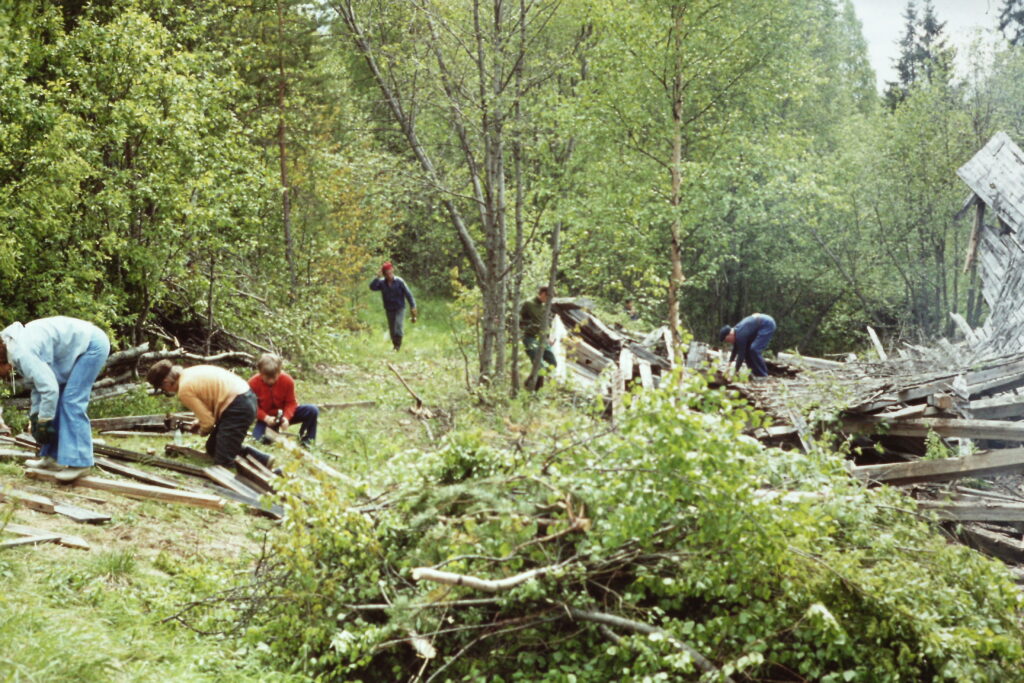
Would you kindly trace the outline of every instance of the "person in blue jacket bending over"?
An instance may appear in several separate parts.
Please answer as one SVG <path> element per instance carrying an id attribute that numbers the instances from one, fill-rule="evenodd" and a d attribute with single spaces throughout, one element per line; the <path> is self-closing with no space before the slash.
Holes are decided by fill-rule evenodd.
<path id="1" fill-rule="evenodd" d="M 387 318 L 391 340 L 395 351 L 400 350 L 404 334 L 403 325 L 406 300 L 410 307 L 411 319 L 414 324 L 417 319 L 417 310 L 415 301 L 411 292 L 402 278 L 394 276 L 393 265 L 389 262 L 385 262 L 382 267 L 379 274 L 370 284 L 370 290 L 375 291 L 380 291 Z"/>
<path id="2" fill-rule="evenodd" d="M 57 316 L 33 321 L 23 325 L 16 321 L 0 332 L 0 377 L 6 378 L 14 371 L 31 390 L 30 430 L 40 447 L 40 458 L 26 461 L 27 466 L 54 470 L 59 481 L 72 481 L 88 471 L 94 462 L 91 426 L 86 412 L 93 383 L 105 364 L 110 351 L 110 343 L 105 333 L 89 322 L 68 317 Z"/>
<path id="3" fill-rule="evenodd" d="M 776 322 L 770 315 L 756 313 L 743 319 L 734 327 L 727 326 L 722 327 L 719 334 L 720 340 L 733 345 L 729 363 L 735 362 L 735 366 L 737 373 L 744 362 L 749 366 L 755 380 L 763 380 L 769 375 L 762 353 L 768 346 L 776 330 Z"/>

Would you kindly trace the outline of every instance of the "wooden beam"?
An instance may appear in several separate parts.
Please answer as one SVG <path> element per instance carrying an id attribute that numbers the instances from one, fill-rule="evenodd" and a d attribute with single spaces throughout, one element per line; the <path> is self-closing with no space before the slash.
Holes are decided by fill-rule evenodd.
<path id="1" fill-rule="evenodd" d="M 996 503 L 986 503 L 959 501 L 954 502 L 919 500 L 918 505 L 919 509 L 935 511 L 941 518 L 956 521 L 1011 522 L 1024 522 L 1024 504 Z"/>
<path id="2" fill-rule="evenodd" d="M 111 515 L 64 503 L 55 503 L 54 509 L 56 513 L 60 514 L 80 523 L 99 524 L 108 522 L 112 519 Z"/>
<path id="3" fill-rule="evenodd" d="M 1012 472 L 1024 471 L 1024 448 L 1002 449 L 978 455 L 944 459 L 930 460 L 855 467 L 852 472 L 855 477 L 863 481 L 901 485 L 923 482 L 936 482 L 953 480 L 965 477 L 981 477 Z"/>
<path id="4" fill-rule="evenodd" d="M 981 420 L 950 418 L 928 418 L 897 420 L 889 420 L 885 414 L 848 417 L 843 419 L 844 428 L 855 433 L 872 433 L 879 431 L 887 435 L 925 437 L 931 430 L 944 437 L 955 438 L 986 439 L 1024 442 L 1024 422 L 1015 422 L 995 420 Z M 885 426 L 884 430 L 877 430 L 881 426 Z"/>
<path id="5" fill-rule="evenodd" d="M 877 354 L 882 361 L 886 361 L 888 358 L 883 346 L 875 330 L 871 326 L 867 326 L 866 329 Z"/>
<path id="6" fill-rule="evenodd" d="M 250 487 L 242 482 L 229 470 L 225 467 L 218 465 L 203 468 L 207 478 L 222 487 L 236 492 L 248 497 L 258 500 L 263 493 Z"/>
<path id="7" fill-rule="evenodd" d="M 105 471 L 114 474 L 136 480 L 146 484 L 168 488 L 187 490 L 187 487 L 181 485 L 177 482 L 158 475 L 154 474 L 100 457 L 95 457 L 95 464 Z"/>
<path id="8" fill-rule="evenodd" d="M 974 202 L 976 208 L 972 227 L 972 231 L 970 236 L 963 271 L 964 274 L 968 273 L 975 261 L 981 231 L 984 224 L 984 216 L 986 205 L 975 193 L 970 200 Z"/>
<path id="9" fill-rule="evenodd" d="M 963 526 L 959 529 L 959 533 L 969 546 L 973 547 L 980 551 L 1009 563 L 1020 564 L 1024 559 L 1024 543 L 1014 538 L 972 524 Z"/>
<path id="10" fill-rule="evenodd" d="M 370 400 L 366 400 L 364 401 L 345 402 L 327 403 L 319 404 L 319 409 L 345 409 L 359 407 L 376 407 L 376 401 Z"/>
<path id="11" fill-rule="evenodd" d="M 654 389 L 653 377 L 651 368 L 651 364 L 642 360 L 638 364 L 638 366 L 640 373 L 641 382 L 644 389 Z"/>
<path id="12" fill-rule="evenodd" d="M 127 481 L 106 479 L 88 475 L 77 478 L 71 485 L 78 487 L 107 491 L 135 498 L 154 500 L 173 503 L 178 503 L 211 509 L 222 509 L 224 505 L 223 499 L 212 495 L 171 489 Z M 26 477 L 52 483 L 59 483 L 51 470 L 26 469 Z"/>
<path id="13" fill-rule="evenodd" d="M 776 358 L 781 361 L 789 364 L 800 365 L 816 369 L 829 370 L 846 367 L 846 363 L 808 356 L 785 353 L 776 353 Z"/>
<path id="14" fill-rule="evenodd" d="M 49 537 L 54 535 L 58 536 L 56 542 L 62 546 L 80 549 L 89 550 L 90 546 L 85 540 L 77 536 L 56 532 L 45 531 L 22 525 L 13 523 L 8 523 L 3 528 L 7 531 L 20 535 L 25 536 Z"/>
<path id="15" fill-rule="evenodd" d="M 990 398 L 971 401 L 965 407 L 966 412 L 974 419 L 999 419 L 1019 417 L 1024 416 L 1024 395 L 1011 394 L 1009 395 L 1001 395 Z"/>
<path id="16" fill-rule="evenodd" d="M 21 491 L 11 488 L 0 489 L 0 502 L 15 502 L 27 508 L 50 514 L 55 514 L 55 505 L 54 501 L 47 497 Z"/>
<path id="17" fill-rule="evenodd" d="M 45 535 L 47 536 L 38 535 L 26 536 L 16 539 L 0 542 L 0 549 L 20 546 L 25 545 L 32 545 L 44 543 L 55 543 L 61 538 L 57 535 Z"/>

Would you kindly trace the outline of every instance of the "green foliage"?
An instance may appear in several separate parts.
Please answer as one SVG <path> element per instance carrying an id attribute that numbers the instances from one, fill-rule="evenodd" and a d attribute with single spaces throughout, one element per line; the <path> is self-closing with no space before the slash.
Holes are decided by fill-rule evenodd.
<path id="1" fill-rule="evenodd" d="M 413 631 L 432 643 L 440 655 L 424 671 L 449 677 L 512 680 L 598 680 L 697 677 L 692 660 L 672 648 L 668 635 L 686 642 L 728 671 L 763 680 L 793 674 L 812 680 L 993 680 L 1024 663 L 1024 643 L 1017 627 L 1022 602 L 1001 566 L 961 546 L 950 546 L 896 491 L 864 488 L 847 476 L 840 457 L 821 450 L 806 454 L 765 449 L 742 432 L 763 419 L 727 393 L 708 390 L 701 379 L 689 379 L 654 394 L 634 397 L 617 433 L 585 420 L 564 441 L 534 444 L 524 451 L 497 447 L 481 433 L 451 436 L 434 452 L 398 452 L 371 478 L 343 486 L 293 477 L 284 486 L 290 516 L 272 541 L 274 562 L 257 576 L 261 589 L 241 611 L 250 618 L 246 640 L 275 668 L 327 680 L 372 679 L 408 676 L 425 664 L 414 656 L 408 639 Z M 487 596 L 468 589 L 409 580 L 413 568 L 426 566 L 491 579 L 539 567 L 559 568 L 476 605 L 457 602 Z M 662 628 L 667 637 L 630 636 L 611 644 L 593 626 L 568 621 L 564 605 L 618 614 Z"/>

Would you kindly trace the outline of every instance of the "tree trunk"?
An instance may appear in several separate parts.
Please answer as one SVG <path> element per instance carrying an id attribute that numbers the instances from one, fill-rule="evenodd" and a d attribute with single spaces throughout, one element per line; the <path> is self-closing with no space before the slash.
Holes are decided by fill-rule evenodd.
<path id="1" fill-rule="evenodd" d="M 297 279 L 291 223 L 291 192 L 289 183 L 287 163 L 286 106 L 286 74 L 284 64 L 284 17 L 282 5 L 282 0 L 278 0 L 277 4 L 278 32 L 278 66 L 279 76 L 277 93 L 278 115 L 277 139 L 279 150 L 281 192 L 282 196 L 282 222 L 285 245 L 285 254 L 289 272 L 289 281 L 292 297 L 297 287 Z"/>

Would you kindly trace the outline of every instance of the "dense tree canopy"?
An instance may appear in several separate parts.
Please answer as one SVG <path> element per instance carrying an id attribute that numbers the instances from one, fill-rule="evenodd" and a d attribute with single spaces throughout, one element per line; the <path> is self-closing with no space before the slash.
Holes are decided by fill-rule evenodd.
<path id="1" fill-rule="evenodd" d="M 121 0 L 84 4 L 36 0 L 4 6 L 0 88 L 0 218 L 8 237 L 0 247 L 2 307 L 8 319 L 67 312 L 96 320 L 128 341 L 189 330 L 197 343 L 236 343 L 239 337 L 285 349 L 316 352 L 320 336 L 348 325 L 372 260 L 394 259 L 415 287 L 444 296 L 465 285 L 480 292 L 479 369 L 484 375 L 505 375 L 517 301 L 548 277 L 554 235 L 560 232 L 559 294 L 583 295 L 615 307 L 632 298 L 645 319 L 707 338 L 720 325 L 758 309 L 780 318 L 779 343 L 818 353 L 851 348 L 850 332 L 870 323 L 895 339 L 944 334 L 950 310 L 983 317 L 972 275 L 958 272 L 966 227 L 951 219 L 964 193 L 954 171 L 1000 127 L 1021 134 L 1020 49 L 1010 44 L 965 77 L 954 74 L 942 20 L 931 3 L 908 3 L 897 73 L 882 107 L 850 0 L 796 0 L 730 3 L 668 0 L 628 6 L 596 0 L 396 4 L 371 1 L 230 3 Z M 1004 29 L 1018 8 L 1006 2 Z"/>

